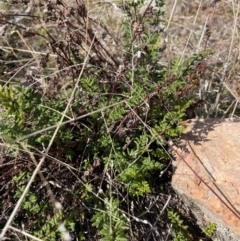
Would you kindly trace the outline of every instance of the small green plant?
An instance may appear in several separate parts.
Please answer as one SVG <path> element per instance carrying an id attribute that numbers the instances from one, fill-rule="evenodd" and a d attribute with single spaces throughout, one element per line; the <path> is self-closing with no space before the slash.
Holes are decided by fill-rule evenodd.
<path id="1" fill-rule="evenodd" d="M 127 241 L 128 237 L 127 233 L 129 229 L 129 226 L 127 225 L 127 221 L 126 219 L 119 208 L 119 202 L 117 199 L 111 198 L 110 199 L 106 198 L 104 201 L 104 206 L 103 210 L 100 210 L 96 212 L 91 220 L 94 227 L 95 226 L 98 230 L 98 234 L 103 238 L 100 240 L 107 241 Z"/>
<path id="2" fill-rule="evenodd" d="M 216 223 L 211 223 L 207 225 L 204 229 L 204 231 L 208 237 L 212 237 L 214 233 L 215 232 L 217 227 Z"/>
<path id="3" fill-rule="evenodd" d="M 172 232 L 173 240 L 176 241 L 189 241 L 191 240 L 188 232 L 188 226 L 186 225 L 184 225 L 184 221 L 181 218 L 179 214 L 173 211 L 168 211 L 168 216 L 171 222 L 172 226 Z"/>

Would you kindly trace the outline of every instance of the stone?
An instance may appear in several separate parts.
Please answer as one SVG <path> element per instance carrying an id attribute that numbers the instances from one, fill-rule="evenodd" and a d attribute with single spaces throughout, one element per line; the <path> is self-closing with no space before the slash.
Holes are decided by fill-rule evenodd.
<path id="1" fill-rule="evenodd" d="M 201 227 L 206 227 L 207 223 L 212 222 L 217 224 L 216 234 L 219 240 L 240 240 L 240 120 L 236 119 L 232 120 L 228 119 L 194 119 L 190 120 L 178 146 L 174 147 L 174 154 L 176 158 L 174 174 L 172 178 L 172 185 L 188 207 L 194 213 Z"/>

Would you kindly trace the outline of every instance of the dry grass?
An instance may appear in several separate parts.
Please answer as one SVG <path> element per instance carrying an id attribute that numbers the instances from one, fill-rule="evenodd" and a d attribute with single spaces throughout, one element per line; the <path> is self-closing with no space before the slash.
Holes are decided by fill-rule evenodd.
<path id="1" fill-rule="evenodd" d="M 179 56 L 182 58 L 206 49 L 211 49 L 213 52 L 212 56 L 207 60 L 208 72 L 204 79 L 201 80 L 199 91 L 197 95 L 206 100 L 208 104 L 205 116 L 209 116 L 210 113 L 215 112 L 215 116 L 234 116 L 237 110 L 232 107 L 230 111 L 227 107 L 234 105 L 238 111 L 239 107 L 240 94 L 239 90 L 240 82 L 238 74 L 239 70 L 239 6 L 239 2 L 233 1 L 191 1 L 191 3 L 184 1 L 178 1 L 176 9 L 168 32 L 169 53 L 172 57 Z M 167 6 L 167 12 L 171 12 L 174 1 L 168 1 Z"/>

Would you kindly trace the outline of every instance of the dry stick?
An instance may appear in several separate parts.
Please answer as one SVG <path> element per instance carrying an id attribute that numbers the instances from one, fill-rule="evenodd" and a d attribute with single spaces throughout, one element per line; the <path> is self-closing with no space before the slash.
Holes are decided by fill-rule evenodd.
<path id="1" fill-rule="evenodd" d="M 199 53 L 201 44 L 205 35 L 207 25 L 209 17 L 209 15 L 208 15 L 205 22 L 202 32 L 201 36 L 199 40 L 197 48 L 196 53 Z"/>
<path id="2" fill-rule="evenodd" d="M 8 50 L 21 52 L 28 53 L 32 53 L 41 55 L 45 55 L 48 53 L 45 53 L 37 51 L 22 49 L 10 47 L 2 46 L 0 46 L 0 49 L 4 51 Z M 49 56 L 53 57 L 57 57 L 57 55 L 55 54 L 50 54 Z"/>
<path id="3" fill-rule="evenodd" d="M 5 235 L 15 216 L 29 189 L 35 178 L 35 177 L 40 170 L 41 167 L 44 162 L 46 157 L 44 156 L 40 161 L 33 173 L 33 174 L 30 179 L 22 194 L 17 203 L 15 207 L 3 229 L 0 235 L 0 240 L 3 240 Z M 47 148 L 45 153 L 48 154 L 49 151 L 58 132 L 63 122 L 64 116 L 65 116 L 74 97 L 74 95 L 78 87 L 78 84 L 82 75 L 83 71 L 88 59 L 89 54 L 95 38 L 95 35 L 94 37 L 88 51 L 88 54 L 85 59 L 83 64 L 83 68 L 82 68 L 77 81 L 73 90 L 70 97 L 66 107 L 61 118 L 59 122 L 56 126 L 56 128 L 52 137 Z M 60 203 L 55 203 L 55 207 L 58 211 L 60 208 Z"/>
<path id="4" fill-rule="evenodd" d="M 22 36 L 18 30 L 16 31 L 18 35 L 27 48 L 29 52 L 30 53 L 31 53 L 33 58 L 36 58 L 38 56 L 33 52 L 35 51 L 32 51 L 30 47 Z"/>
<path id="5" fill-rule="evenodd" d="M 183 59 L 186 52 L 187 47 L 189 43 L 191 37 L 193 33 L 193 30 L 191 30 L 189 36 L 188 34 L 188 38 L 182 54 L 180 58 L 180 60 L 178 64 L 179 67 L 181 63 L 182 64 Z M 201 0 L 198 7 L 197 14 L 195 16 L 194 21 L 192 26 L 194 27 L 196 23 L 198 15 L 199 15 L 200 8 L 202 3 L 202 0 Z"/>
<path id="6" fill-rule="evenodd" d="M 33 59 L 30 60 L 26 63 L 20 67 L 14 69 L 13 71 L 16 71 L 8 80 L 6 83 L 4 83 L 3 87 L 7 86 L 11 81 L 13 79 L 14 79 L 15 76 L 23 69 L 27 66 L 31 64 L 31 63 L 35 63 L 33 61 Z"/>
<path id="7" fill-rule="evenodd" d="M 167 207 L 170 201 L 172 196 L 170 195 L 169 195 L 167 200 L 162 209 L 160 213 L 160 217 L 161 216 Z"/>
<path id="8" fill-rule="evenodd" d="M 45 178 L 42 172 L 39 171 L 38 173 L 42 181 L 46 187 L 48 193 L 50 197 L 50 200 L 53 205 L 54 206 L 57 202 L 57 201 L 52 191 L 48 181 Z M 21 144 L 23 148 L 26 152 L 27 153 L 28 153 L 31 159 L 35 165 L 36 166 L 38 165 L 37 162 L 36 158 L 34 157 L 33 152 L 31 152 L 29 151 L 24 143 L 21 143 Z"/>
<path id="9" fill-rule="evenodd" d="M 238 105 L 238 101 L 236 101 L 234 108 L 231 115 L 231 118 L 233 118 L 235 112 Z"/>
<path id="10" fill-rule="evenodd" d="M 170 16 L 167 27 L 166 26 L 166 30 L 167 32 L 170 26 L 170 24 L 172 20 L 176 7 L 178 0 L 175 0 L 172 10 Z"/>
<path id="11" fill-rule="evenodd" d="M 165 41 L 167 42 L 169 41 L 168 32 L 170 25 L 171 22 L 175 11 L 178 0 L 175 0 L 170 16 L 168 23 L 168 24 L 165 30 L 166 34 L 166 38 Z M 170 46 L 168 43 L 167 47 L 168 55 L 168 66 L 170 66 L 170 55 L 171 57 L 170 52 L 171 52 L 170 50 Z"/>
<path id="12" fill-rule="evenodd" d="M 43 240 L 36 237 L 30 234 L 25 232 L 25 231 L 18 229 L 10 225 L 9 228 L 10 229 L 15 230 L 13 231 L 18 232 L 32 239 L 33 240 L 39 241 L 43 241 Z"/>

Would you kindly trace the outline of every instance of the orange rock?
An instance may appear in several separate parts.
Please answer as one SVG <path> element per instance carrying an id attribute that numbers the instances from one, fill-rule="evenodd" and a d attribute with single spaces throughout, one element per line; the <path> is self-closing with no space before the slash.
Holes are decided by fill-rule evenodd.
<path id="1" fill-rule="evenodd" d="M 175 155 L 176 157 L 176 170 L 172 179 L 172 184 L 174 188 L 184 200 L 186 204 L 193 212 L 199 221 L 200 225 L 204 226 L 208 221 L 218 224 L 218 234 L 224 236 L 222 240 L 229 240 L 230 235 L 235 236 L 233 240 L 240 240 L 240 120 L 232 120 L 226 119 L 218 120 L 214 119 L 202 120 L 195 119 L 188 124 L 185 132 L 182 136 L 180 145 L 176 149 Z M 225 234 L 220 227 L 224 227 L 231 231 Z"/>

